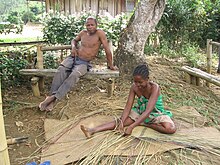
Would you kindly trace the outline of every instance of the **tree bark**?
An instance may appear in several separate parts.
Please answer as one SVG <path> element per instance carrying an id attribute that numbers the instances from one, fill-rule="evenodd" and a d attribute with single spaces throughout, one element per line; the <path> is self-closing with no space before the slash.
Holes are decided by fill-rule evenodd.
<path id="1" fill-rule="evenodd" d="M 118 47 L 115 54 L 115 63 L 119 68 L 121 74 L 131 74 L 133 70 L 136 65 L 141 63 L 146 62 L 146 57 L 144 54 L 144 48 L 146 41 L 148 37 L 155 28 L 157 24 L 161 18 L 162 15 L 165 7 L 165 0 L 140 0 L 134 13 L 129 21 L 128 25 L 125 29 L 121 34 L 119 41 Z"/>

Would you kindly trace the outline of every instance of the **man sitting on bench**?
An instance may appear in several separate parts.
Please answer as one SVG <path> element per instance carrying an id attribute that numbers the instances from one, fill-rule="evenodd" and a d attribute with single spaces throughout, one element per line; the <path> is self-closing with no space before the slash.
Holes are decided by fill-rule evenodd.
<path id="1" fill-rule="evenodd" d="M 107 38 L 104 31 L 100 29 L 97 29 L 97 23 L 96 19 L 92 17 L 87 17 L 85 25 L 86 29 L 81 31 L 76 37 L 76 38 L 71 41 L 72 48 L 71 55 L 66 58 L 61 64 L 58 68 L 58 70 L 53 79 L 52 85 L 51 87 L 50 94 L 44 101 L 39 104 L 40 111 L 50 111 L 53 109 L 53 105 L 57 98 L 59 100 L 63 98 L 79 80 L 80 77 L 86 74 L 91 66 L 90 61 L 94 59 L 98 53 L 99 49 L 102 44 L 105 51 L 107 60 L 108 68 L 115 71 L 118 67 L 113 66 L 112 54 L 108 44 Z M 81 45 L 79 47 L 78 42 L 81 41 Z"/>

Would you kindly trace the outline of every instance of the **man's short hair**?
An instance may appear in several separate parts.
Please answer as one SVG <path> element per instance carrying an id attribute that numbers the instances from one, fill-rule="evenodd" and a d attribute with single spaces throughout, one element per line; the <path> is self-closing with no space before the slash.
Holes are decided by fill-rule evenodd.
<path id="1" fill-rule="evenodd" d="M 87 24 L 88 20 L 94 20 L 96 25 L 97 25 L 97 21 L 95 17 L 89 16 L 88 18 L 87 16 L 86 22 Z"/>

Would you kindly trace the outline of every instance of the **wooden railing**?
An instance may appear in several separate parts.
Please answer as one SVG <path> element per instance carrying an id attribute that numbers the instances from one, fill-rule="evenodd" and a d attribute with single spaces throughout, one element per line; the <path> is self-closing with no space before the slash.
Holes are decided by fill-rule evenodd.
<path id="1" fill-rule="evenodd" d="M 218 47 L 218 57 L 219 55 L 218 66 L 217 73 L 220 73 L 220 44 L 219 42 L 215 42 L 211 40 L 213 39 L 207 39 L 207 53 L 206 51 L 207 55 L 207 73 L 211 74 L 212 62 L 212 50 L 213 52 L 212 47 L 212 45 L 214 45 Z M 208 81 L 206 85 L 209 86 L 209 82 Z"/>

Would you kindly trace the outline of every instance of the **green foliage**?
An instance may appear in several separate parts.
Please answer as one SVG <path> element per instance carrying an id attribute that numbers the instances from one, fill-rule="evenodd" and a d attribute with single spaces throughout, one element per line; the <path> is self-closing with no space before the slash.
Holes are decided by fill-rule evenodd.
<path id="1" fill-rule="evenodd" d="M 46 52 L 43 56 L 44 60 L 44 68 L 49 69 L 54 69 L 58 68 L 59 64 L 58 57 L 54 56 L 54 54 L 50 52 Z"/>
<path id="2" fill-rule="evenodd" d="M 19 70 L 24 68 L 27 67 L 28 63 L 29 62 L 25 59 L 24 58 L 20 52 L 19 52 L 13 51 L 15 52 L 1 52 L 0 55 L 0 63 L 1 63 L 0 67 L 0 71 L 1 79 L 3 83 L 1 83 L 5 86 L 9 86 L 12 85 L 17 84 L 20 82 L 21 78 L 19 72 Z"/>
<path id="3" fill-rule="evenodd" d="M 179 48 L 186 43 L 192 42 L 204 47 L 206 43 L 206 39 L 210 38 L 215 40 L 220 38 L 220 34 L 218 33 L 220 25 L 219 26 L 220 14 L 220 0 L 213 1 L 209 0 L 204 1 L 196 0 L 191 1 L 185 0 L 168 0 L 163 16 L 157 27 L 157 31 L 160 35 L 160 40 L 165 40 L 169 43 L 169 47 L 173 49 Z"/>
<path id="4" fill-rule="evenodd" d="M 28 21 L 32 22 L 35 22 L 36 18 L 33 12 L 27 11 L 23 13 L 22 18 L 21 18 L 25 25 Z"/>
<path id="5" fill-rule="evenodd" d="M 18 12 L 10 12 L 7 18 L 5 19 L 7 22 L 0 23 L 0 34 L 4 33 L 7 34 L 11 32 L 16 33 L 21 33 L 23 29 L 23 25 Z"/>
<path id="6" fill-rule="evenodd" d="M 22 24 L 17 25 L 9 23 L 4 23 L 6 24 L 0 24 L 0 34 L 4 33 L 7 34 L 11 32 L 17 33 L 21 33 L 22 32 L 23 26 Z"/>
<path id="7" fill-rule="evenodd" d="M 51 13 L 46 16 L 44 20 L 45 27 L 44 27 L 43 31 L 45 40 L 52 44 L 70 44 L 71 40 L 82 30 L 85 28 L 84 26 L 86 18 L 89 16 L 95 16 L 93 15 L 95 14 L 91 13 L 82 12 L 79 16 L 74 15 L 70 15 L 66 16 L 60 13 L 54 13 L 56 14 Z M 103 29 L 106 33 L 108 39 L 113 41 L 113 45 L 114 43 L 115 45 L 119 38 L 119 35 L 122 29 L 126 26 L 127 20 L 127 16 L 123 14 L 113 18 L 109 16 L 100 16 L 102 15 L 97 16 L 98 24 L 98 28 L 99 28 Z"/>

